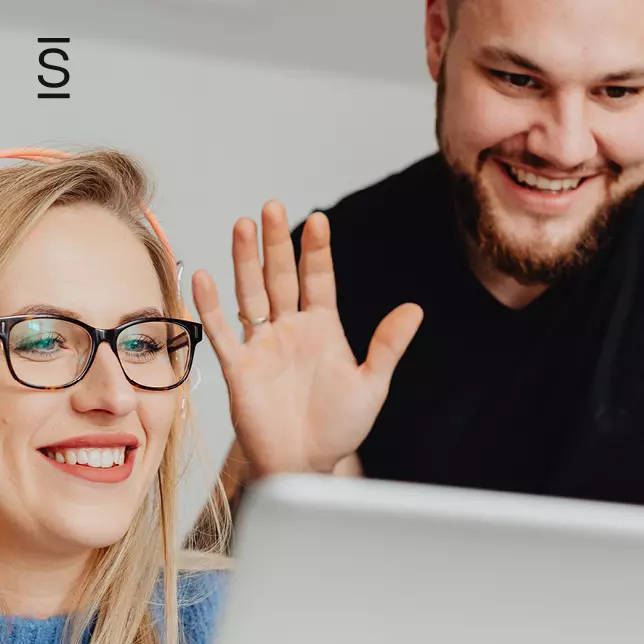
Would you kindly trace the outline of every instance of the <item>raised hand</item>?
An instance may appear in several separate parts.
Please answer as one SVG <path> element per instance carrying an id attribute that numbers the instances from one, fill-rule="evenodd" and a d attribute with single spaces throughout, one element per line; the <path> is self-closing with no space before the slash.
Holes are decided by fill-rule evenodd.
<path id="1" fill-rule="evenodd" d="M 299 280 L 285 209 L 274 201 L 265 206 L 262 215 L 264 267 L 259 258 L 256 224 L 248 218 L 238 221 L 232 234 L 237 299 L 246 337 L 242 343 L 228 323 L 220 306 L 215 284 L 204 270 L 193 275 L 193 295 L 204 329 L 219 359 L 229 388 L 232 418 L 237 436 L 256 477 L 285 472 L 331 472 L 337 462 L 356 450 L 368 434 L 386 398 L 394 370 L 421 323 L 423 311 L 415 304 L 404 304 L 385 317 L 373 336 L 366 361 L 358 366 L 347 341 L 337 312 L 335 282 L 331 255 L 329 222 L 324 214 L 316 213 L 309 218 L 303 230 Z"/>

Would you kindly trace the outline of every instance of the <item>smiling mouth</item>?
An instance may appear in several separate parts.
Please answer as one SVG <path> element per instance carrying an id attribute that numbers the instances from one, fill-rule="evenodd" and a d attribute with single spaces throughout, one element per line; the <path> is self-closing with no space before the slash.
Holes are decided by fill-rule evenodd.
<path id="1" fill-rule="evenodd" d="M 125 466 L 128 455 L 136 448 L 121 446 L 120 447 L 100 448 L 79 448 L 75 449 L 67 448 L 58 450 L 54 450 L 47 448 L 43 448 L 39 450 L 43 455 L 61 464 L 65 464 L 98 469 L 113 469 Z"/>
<path id="2" fill-rule="evenodd" d="M 560 179 L 554 180 L 499 161 L 500 166 L 514 183 L 523 188 L 537 192 L 555 195 L 564 194 L 576 191 L 582 185 L 591 177 Z"/>

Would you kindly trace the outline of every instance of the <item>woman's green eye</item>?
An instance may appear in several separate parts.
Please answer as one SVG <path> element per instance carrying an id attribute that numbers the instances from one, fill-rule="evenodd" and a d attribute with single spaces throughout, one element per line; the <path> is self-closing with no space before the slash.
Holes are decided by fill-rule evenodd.
<path id="1" fill-rule="evenodd" d="M 29 340 L 25 340 L 18 348 L 21 350 L 32 351 L 50 351 L 55 348 L 56 341 L 55 338 L 48 337 L 50 338 L 42 338 Z"/>
<path id="2" fill-rule="evenodd" d="M 145 348 L 145 344 L 143 341 L 136 339 L 126 340 L 123 347 L 126 351 L 130 351 L 134 352 L 144 350 Z"/>
<path id="3" fill-rule="evenodd" d="M 131 354 L 153 354 L 159 351 L 161 347 L 157 341 L 150 337 L 144 336 L 137 337 L 131 337 L 122 340 L 119 345 L 119 350 Z"/>

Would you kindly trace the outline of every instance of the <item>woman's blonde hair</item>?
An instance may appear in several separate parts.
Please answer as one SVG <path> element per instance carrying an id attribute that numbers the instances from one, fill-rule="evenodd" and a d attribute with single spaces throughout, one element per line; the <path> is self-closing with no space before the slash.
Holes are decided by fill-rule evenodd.
<path id="1" fill-rule="evenodd" d="M 94 624 L 92 644 L 156 644 L 161 641 L 159 630 L 163 631 L 163 642 L 177 644 L 182 640 L 179 630 L 177 584 L 181 553 L 177 540 L 176 493 L 183 465 L 181 447 L 185 441 L 183 422 L 177 417 L 173 423 L 162 459 L 157 478 L 124 538 L 114 545 L 96 551 L 91 568 L 81 581 L 65 632 L 71 644 L 80 644 L 83 633 L 90 623 Z M 51 207 L 81 203 L 92 203 L 106 208 L 127 225 L 147 250 L 156 270 L 164 298 L 165 316 L 181 318 L 185 313 L 178 296 L 177 269 L 163 245 L 150 229 L 140 206 L 150 199 L 145 174 L 135 160 L 124 154 L 109 149 L 79 154 L 53 165 L 22 163 L 0 169 L 0 271 L 30 231 Z M 224 567 L 230 528 L 230 518 L 223 492 L 210 502 L 212 557 L 187 557 L 190 562 L 185 568 L 211 568 Z M 161 612 L 163 619 L 160 629 L 154 625 L 155 615 L 151 598 L 162 578 L 164 586 Z M 189 388 L 184 384 L 186 399 Z"/>

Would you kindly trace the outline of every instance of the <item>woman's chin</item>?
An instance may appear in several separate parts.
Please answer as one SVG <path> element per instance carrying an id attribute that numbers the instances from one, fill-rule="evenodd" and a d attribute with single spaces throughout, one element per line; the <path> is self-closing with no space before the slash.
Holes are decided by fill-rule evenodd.
<path id="1" fill-rule="evenodd" d="M 43 527 L 42 533 L 47 535 L 46 543 L 61 555 L 65 552 L 69 554 L 108 547 L 122 540 L 131 525 L 131 518 L 122 516 L 117 520 L 112 513 L 107 512 L 101 517 L 84 517 L 77 515 L 65 520 L 57 520 L 53 517 L 48 518 L 47 525 Z"/>
<path id="2" fill-rule="evenodd" d="M 93 549 L 105 548 L 113 545 L 122 540 L 125 536 L 129 526 L 125 526 L 122 530 L 115 529 L 109 530 L 97 530 L 93 532 L 88 529 L 82 533 L 79 537 L 78 543 L 86 548 Z"/>

